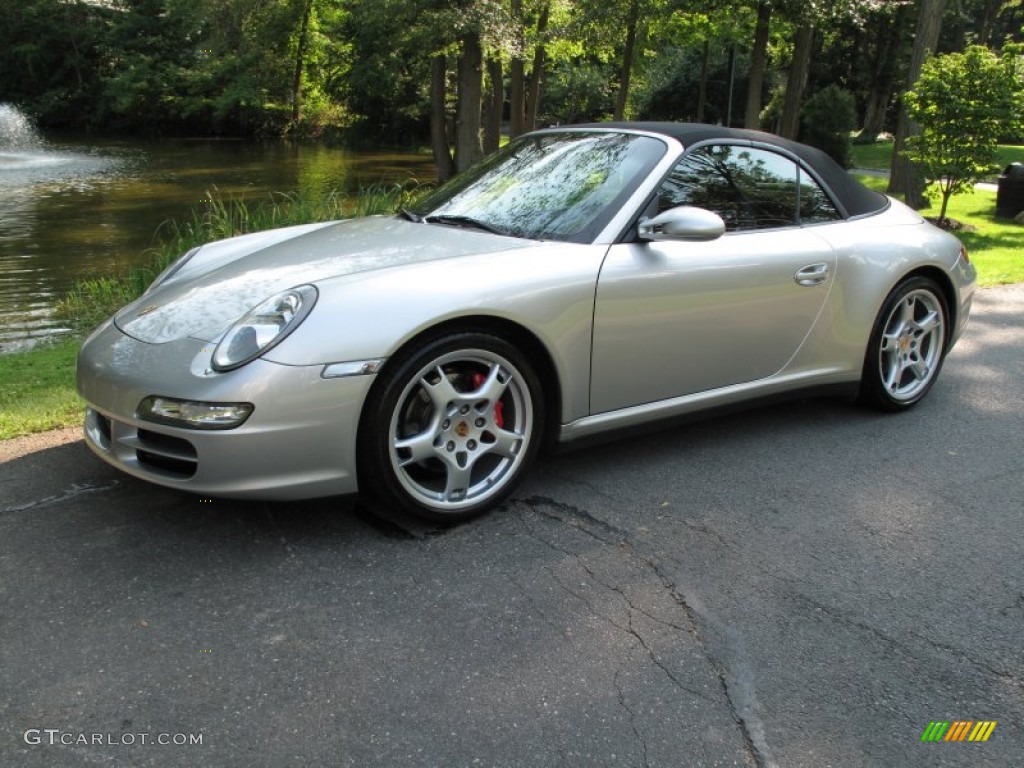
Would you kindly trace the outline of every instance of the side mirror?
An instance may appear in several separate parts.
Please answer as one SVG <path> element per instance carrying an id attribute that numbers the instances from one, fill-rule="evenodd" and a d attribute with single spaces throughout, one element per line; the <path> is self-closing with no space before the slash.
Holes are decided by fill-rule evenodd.
<path id="1" fill-rule="evenodd" d="M 721 237 L 725 232 L 725 223 L 719 215 L 705 209 L 688 206 L 678 206 L 665 211 L 655 217 L 642 219 L 638 225 L 639 239 L 649 241 L 710 241 Z"/>

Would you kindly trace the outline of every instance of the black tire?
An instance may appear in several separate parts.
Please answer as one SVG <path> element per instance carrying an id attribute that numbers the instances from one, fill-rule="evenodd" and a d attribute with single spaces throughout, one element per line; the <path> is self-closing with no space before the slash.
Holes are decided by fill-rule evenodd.
<path id="1" fill-rule="evenodd" d="M 921 401 L 932 387 L 939 373 L 947 350 L 949 334 L 949 312 L 944 293 L 932 279 L 919 276 L 909 278 L 898 284 L 886 299 L 873 326 L 864 361 L 859 400 L 868 406 L 890 412 L 906 410 Z"/>
<path id="2" fill-rule="evenodd" d="M 421 519 L 449 524 L 465 521 L 491 509 L 511 493 L 538 452 L 543 432 L 543 395 L 539 380 L 529 360 L 506 340 L 487 334 L 466 332 L 442 336 L 394 360 L 380 375 L 365 404 L 358 437 L 361 487 L 385 505 L 399 508 Z"/>

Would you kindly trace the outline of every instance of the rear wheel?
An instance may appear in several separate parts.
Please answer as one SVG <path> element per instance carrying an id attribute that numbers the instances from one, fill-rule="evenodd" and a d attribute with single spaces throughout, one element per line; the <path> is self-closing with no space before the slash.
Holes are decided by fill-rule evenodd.
<path id="1" fill-rule="evenodd" d="M 461 333 L 438 338 L 382 374 L 368 400 L 359 436 L 364 485 L 382 502 L 397 506 L 414 515 L 436 522 L 458 522 L 485 512 L 510 494 L 538 450 L 544 412 L 540 384 L 528 360 L 513 346 L 499 337 L 476 333 Z"/>
<path id="2" fill-rule="evenodd" d="M 915 276 L 902 282 L 891 292 L 877 318 L 870 339 L 863 370 L 860 398 L 867 404 L 886 411 L 899 411 L 913 406 L 925 396 L 936 380 L 944 359 L 948 334 L 948 310 L 942 291 L 932 279 Z"/>

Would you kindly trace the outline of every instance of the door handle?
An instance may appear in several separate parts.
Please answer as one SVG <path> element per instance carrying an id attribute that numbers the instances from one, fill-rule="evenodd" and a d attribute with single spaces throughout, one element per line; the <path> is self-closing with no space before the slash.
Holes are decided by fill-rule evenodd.
<path id="1" fill-rule="evenodd" d="M 810 287 L 819 285 L 825 282 L 829 276 L 829 267 L 827 263 L 816 263 L 800 268 L 794 275 L 794 280 L 800 285 Z"/>

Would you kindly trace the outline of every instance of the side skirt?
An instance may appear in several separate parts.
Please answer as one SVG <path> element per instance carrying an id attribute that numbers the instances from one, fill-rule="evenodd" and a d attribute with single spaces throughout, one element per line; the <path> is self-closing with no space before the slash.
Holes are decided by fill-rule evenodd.
<path id="1" fill-rule="evenodd" d="M 772 387 L 772 391 L 756 392 L 756 387 L 743 386 L 742 393 L 733 392 L 737 387 L 646 404 L 583 418 L 562 426 L 554 450 L 564 452 L 630 436 L 660 430 L 778 403 L 810 398 L 856 399 L 860 385 L 859 379 L 820 383 L 820 373 L 814 377 L 819 383 L 808 382 L 805 387 L 790 379 L 785 389 Z"/>

